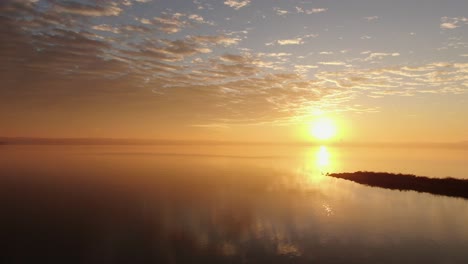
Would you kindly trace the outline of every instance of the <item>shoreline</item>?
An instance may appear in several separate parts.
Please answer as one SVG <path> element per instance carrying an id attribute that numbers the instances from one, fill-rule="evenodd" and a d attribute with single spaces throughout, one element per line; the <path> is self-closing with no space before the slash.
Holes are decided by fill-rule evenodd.
<path id="1" fill-rule="evenodd" d="M 438 195 L 468 199 L 468 179 L 444 178 L 431 178 L 422 176 L 418 176 L 410 174 L 398 174 L 383 172 L 378 172 L 359 171 L 351 173 L 327 173 L 326 176 L 347 180 L 372 187 L 378 187 L 392 190 L 409 191 L 413 191 Z"/>

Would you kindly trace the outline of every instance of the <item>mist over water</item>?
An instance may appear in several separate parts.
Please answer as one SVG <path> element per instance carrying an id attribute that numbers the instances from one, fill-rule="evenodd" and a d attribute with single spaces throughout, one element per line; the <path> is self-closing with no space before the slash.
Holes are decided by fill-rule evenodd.
<path id="1" fill-rule="evenodd" d="M 310 147 L 168 146 L 3 146 L 0 150 L 0 206 L 3 223 L 0 227 L 2 240 L 2 263 L 46 262 L 77 263 L 370 263 L 466 263 L 468 259 L 468 225 L 468 200 L 421 193 L 395 191 L 365 186 L 351 182 L 324 176 L 327 172 L 367 170 L 409 173 L 431 177 L 445 177 L 468 178 L 468 157 L 466 150 L 434 149 L 402 149 Z"/>

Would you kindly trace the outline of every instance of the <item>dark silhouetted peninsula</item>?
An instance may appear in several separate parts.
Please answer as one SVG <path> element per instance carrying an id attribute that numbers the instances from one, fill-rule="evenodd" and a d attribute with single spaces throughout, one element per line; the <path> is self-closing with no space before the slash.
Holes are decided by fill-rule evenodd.
<path id="1" fill-rule="evenodd" d="M 369 186 L 389 189 L 394 190 L 422 192 L 453 197 L 458 197 L 468 199 L 468 179 L 442 178 L 431 178 L 406 174 L 396 174 L 381 172 L 374 172 L 358 171 L 353 173 L 335 173 L 327 174 L 327 176 L 348 180 Z"/>

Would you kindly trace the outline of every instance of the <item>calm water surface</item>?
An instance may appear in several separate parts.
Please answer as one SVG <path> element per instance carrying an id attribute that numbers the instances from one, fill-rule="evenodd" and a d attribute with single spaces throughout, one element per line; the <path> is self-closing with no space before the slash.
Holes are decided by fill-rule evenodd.
<path id="1" fill-rule="evenodd" d="M 468 151 L 460 149 L 403 149 L 306 147 L 172 146 L 124 147 L 114 146 L 1 146 L 0 151 L 0 184 L 1 236 L 0 263 L 58 262 L 63 263 L 468 263 L 468 200 L 413 192 L 402 192 L 370 187 L 343 180 L 326 177 L 323 173 L 365 170 L 410 173 L 422 176 L 468 178 Z"/>

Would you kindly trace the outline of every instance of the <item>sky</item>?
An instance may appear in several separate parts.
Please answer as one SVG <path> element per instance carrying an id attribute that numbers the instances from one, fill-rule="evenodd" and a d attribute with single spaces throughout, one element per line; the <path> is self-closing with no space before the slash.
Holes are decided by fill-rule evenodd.
<path id="1" fill-rule="evenodd" d="M 315 119 L 326 118 L 336 126 L 335 142 L 455 142 L 468 140 L 468 1 L 464 0 L 341 0 L 314 1 L 278 0 L 127 0 L 114 1 L 2 0 L 0 7 L 0 137 L 82 137 L 249 141 L 314 141 L 311 131 Z"/>

